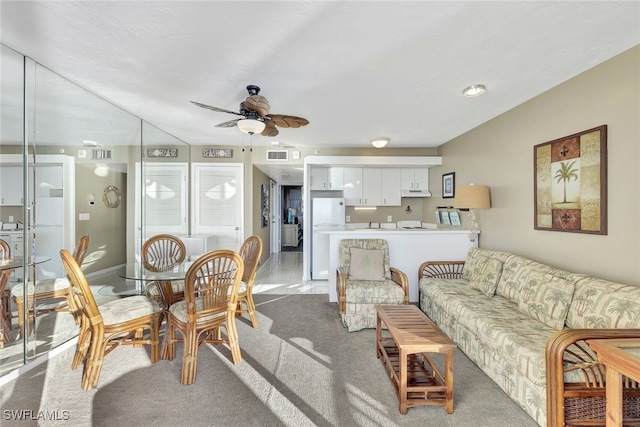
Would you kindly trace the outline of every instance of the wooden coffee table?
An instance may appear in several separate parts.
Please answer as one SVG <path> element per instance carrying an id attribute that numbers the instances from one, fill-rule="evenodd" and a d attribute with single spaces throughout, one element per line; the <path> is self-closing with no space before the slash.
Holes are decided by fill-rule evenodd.
<path id="1" fill-rule="evenodd" d="M 377 317 L 376 338 L 377 356 L 385 366 L 399 401 L 399 412 L 406 415 L 409 407 L 424 405 L 444 406 L 449 414 L 453 413 L 453 356 L 456 345 L 415 305 L 376 305 Z M 440 353 L 444 355 L 444 367 L 442 373 L 428 357 L 428 353 Z M 383 334 L 382 324 L 386 325 L 387 329 Z"/>

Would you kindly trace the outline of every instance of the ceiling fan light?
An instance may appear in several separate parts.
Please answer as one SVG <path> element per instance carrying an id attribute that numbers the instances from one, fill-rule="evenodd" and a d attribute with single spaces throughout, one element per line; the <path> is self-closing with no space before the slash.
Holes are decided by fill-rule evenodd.
<path id="1" fill-rule="evenodd" d="M 376 148 L 382 148 L 386 146 L 390 140 L 390 138 L 389 138 L 383 137 L 385 138 L 375 138 L 370 141 L 372 145 Z"/>
<path id="2" fill-rule="evenodd" d="M 477 84 L 479 85 L 472 85 L 468 87 L 466 87 L 463 91 L 463 95 L 466 97 L 475 97 L 483 94 L 486 90 L 486 86 L 481 84 Z"/>
<path id="3" fill-rule="evenodd" d="M 258 120 L 252 119 L 242 119 L 237 121 L 237 125 L 240 130 L 244 133 L 251 134 L 260 134 L 264 130 L 266 126 L 264 122 Z"/>

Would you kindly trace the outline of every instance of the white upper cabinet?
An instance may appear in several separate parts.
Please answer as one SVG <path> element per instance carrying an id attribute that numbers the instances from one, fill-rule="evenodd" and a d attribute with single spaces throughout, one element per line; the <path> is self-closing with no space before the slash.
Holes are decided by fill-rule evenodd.
<path id="1" fill-rule="evenodd" d="M 19 206 L 23 205 L 23 187 L 22 166 L 8 166 L 0 166 L 0 204 L 7 206 Z"/>
<path id="2" fill-rule="evenodd" d="M 402 191 L 424 191 L 428 190 L 429 180 L 429 168 L 403 168 L 401 173 Z"/>
<path id="3" fill-rule="evenodd" d="M 381 206 L 401 206 L 401 168 L 381 168 Z"/>
<path id="4" fill-rule="evenodd" d="M 343 167 L 312 167 L 310 170 L 310 190 L 334 190 L 341 191 L 343 188 Z"/>
<path id="5" fill-rule="evenodd" d="M 344 193 L 345 201 L 347 206 L 401 206 L 401 168 L 380 168 L 370 167 L 360 168 L 344 167 Z"/>
<path id="6" fill-rule="evenodd" d="M 348 206 L 362 206 L 363 170 L 364 169 L 355 167 L 343 167 L 343 195 L 345 199 L 345 204 Z"/>
<path id="7" fill-rule="evenodd" d="M 377 206 L 382 205 L 382 177 L 380 168 L 364 168 L 362 171 L 362 206 Z"/>
<path id="8" fill-rule="evenodd" d="M 328 179 L 329 177 L 328 184 L 329 190 L 343 190 L 343 176 L 344 172 L 342 167 L 329 167 Z"/>
<path id="9" fill-rule="evenodd" d="M 310 181 L 309 186 L 311 190 L 327 190 L 328 182 L 328 173 L 329 169 L 324 167 L 312 167 L 308 170 L 310 170 Z"/>

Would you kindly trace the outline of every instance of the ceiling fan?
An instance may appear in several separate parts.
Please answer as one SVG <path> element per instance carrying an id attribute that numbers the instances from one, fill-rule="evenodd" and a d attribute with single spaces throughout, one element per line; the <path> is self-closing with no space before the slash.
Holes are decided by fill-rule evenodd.
<path id="1" fill-rule="evenodd" d="M 267 99 L 263 96 L 259 95 L 260 87 L 253 85 L 248 85 L 247 88 L 249 95 L 240 105 L 239 113 L 237 112 L 192 101 L 189 101 L 200 107 L 219 112 L 223 112 L 242 116 L 242 118 L 232 120 L 218 124 L 216 127 L 230 127 L 237 126 L 242 132 L 250 134 L 259 134 L 272 137 L 279 134 L 277 127 L 284 128 L 297 128 L 309 124 L 308 120 L 300 117 L 288 115 L 276 114 L 269 114 L 270 107 Z"/>

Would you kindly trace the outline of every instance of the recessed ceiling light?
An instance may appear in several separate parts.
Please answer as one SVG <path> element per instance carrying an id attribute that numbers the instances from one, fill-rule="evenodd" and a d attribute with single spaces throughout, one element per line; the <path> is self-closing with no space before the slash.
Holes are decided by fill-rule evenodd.
<path id="1" fill-rule="evenodd" d="M 376 148 L 382 148 L 386 146 L 390 140 L 390 138 L 385 137 L 381 137 L 379 138 L 375 138 L 370 141 L 372 145 Z"/>
<path id="2" fill-rule="evenodd" d="M 475 97 L 481 95 L 485 93 L 486 89 L 485 85 L 479 84 L 478 85 L 474 85 L 467 87 L 462 91 L 464 96 L 467 97 Z"/>

